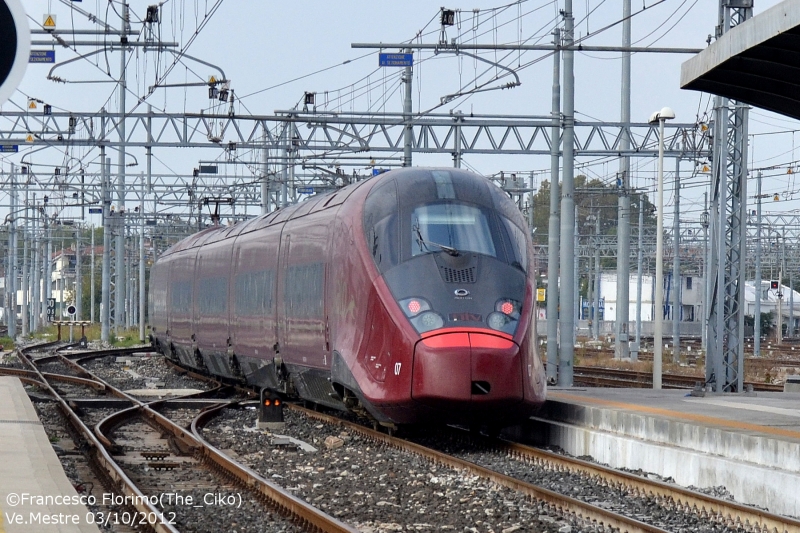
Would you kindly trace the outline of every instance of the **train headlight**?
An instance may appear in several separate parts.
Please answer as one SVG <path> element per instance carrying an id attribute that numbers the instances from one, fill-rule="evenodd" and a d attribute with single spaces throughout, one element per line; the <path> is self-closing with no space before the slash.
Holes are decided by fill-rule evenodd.
<path id="1" fill-rule="evenodd" d="M 432 311 L 426 311 L 411 320 L 412 323 L 419 333 L 423 333 L 429 331 L 443 327 L 444 323 L 443 317 L 437 313 Z"/>
<path id="2" fill-rule="evenodd" d="M 414 317 L 425 311 L 429 311 L 431 308 L 430 303 L 423 298 L 413 297 L 411 298 L 403 299 L 398 302 L 405 315 L 410 318 Z"/>

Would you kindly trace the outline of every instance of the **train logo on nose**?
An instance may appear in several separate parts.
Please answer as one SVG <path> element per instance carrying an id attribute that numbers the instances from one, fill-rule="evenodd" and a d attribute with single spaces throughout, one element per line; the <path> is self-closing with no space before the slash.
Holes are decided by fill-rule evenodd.
<path id="1" fill-rule="evenodd" d="M 454 294 L 458 297 L 465 297 L 469 295 L 470 294 L 468 290 L 464 289 L 456 289 L 454 292 Z"/>

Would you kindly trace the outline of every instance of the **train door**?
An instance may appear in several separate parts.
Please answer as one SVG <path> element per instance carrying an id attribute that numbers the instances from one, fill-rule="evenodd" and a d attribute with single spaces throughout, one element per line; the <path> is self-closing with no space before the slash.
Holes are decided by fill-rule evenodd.
<path id="1" fill-rule="evenodd" d="M 310 215 L 288 223 L 291 233 L 284 233 L 281 252 L 283 281 L 280 288 L 282 299 L 282 332 L 281 349 L 283 360 L 288 363 L 317 368 L 327 367 L 330 363 L 327 351 L 329 344 L 325 314 L 325 291 L 327 264 L 328 236 L 328 225 L 313 221 L 316 216 Z"/>

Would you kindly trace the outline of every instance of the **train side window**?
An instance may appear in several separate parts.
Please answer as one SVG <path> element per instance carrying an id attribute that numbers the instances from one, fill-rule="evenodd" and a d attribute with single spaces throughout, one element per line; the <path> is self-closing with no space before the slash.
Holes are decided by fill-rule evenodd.
<path id="1" fill-rule="evenodd" d="M 183 314 L 189 314 L 191 309 L 192 295 L 192 285 L 190 281 L 183 281 L 179 282 L 173 282 L 171 289 L 171 293 L 170 304 L 173 312 Z"/>
<path id="2" fill-rule="evenodd" d="M 217 277 L 198 280 L 197 282 L 198 286 L 202 286 L 203 290 L 198 292 L 198 307 L 201 315 L 216 315 L 225 313 L 227 309 L 227 286 L 228 280 L 224 277 Z"/>
<path id="3" fill-rule="evenodd" d="M 324 263 L 313 263 L 302 265 L 292 265 L 287 270 L 287 276 L 284 293 L 288 316 L 303 318 L 320 318 L 323 314 L 323 299 Z"/>
<path id="4" fill-rule="evenodd" d="M 270 270 L 241 273 L 236 276 L 234 292 L 235 298 L 235 307 L 237 315 L 243 316 L 261 315 L 268 312 L 272 307 L 273 303 L 274 281 L 274 271 Z"/>

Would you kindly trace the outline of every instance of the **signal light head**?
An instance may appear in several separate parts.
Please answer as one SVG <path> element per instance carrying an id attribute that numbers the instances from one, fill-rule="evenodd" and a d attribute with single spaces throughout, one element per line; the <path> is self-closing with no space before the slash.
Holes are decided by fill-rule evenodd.
<path id="1" fill-rule="evenodd" d="M 414 315 L 418 313 L 421 309 L 421 305 L 419 301 L 417 300 L 412 299 L 408 304 L 408 309 L 410 313 Z"/>
<path id="2" fill-rule="evenodd" d="M 514 308 L 512 303 L 508 302 L 504 302 L 501 306 L 501 310 L 504 314 L 509 315 L 513 312 Z"/>

